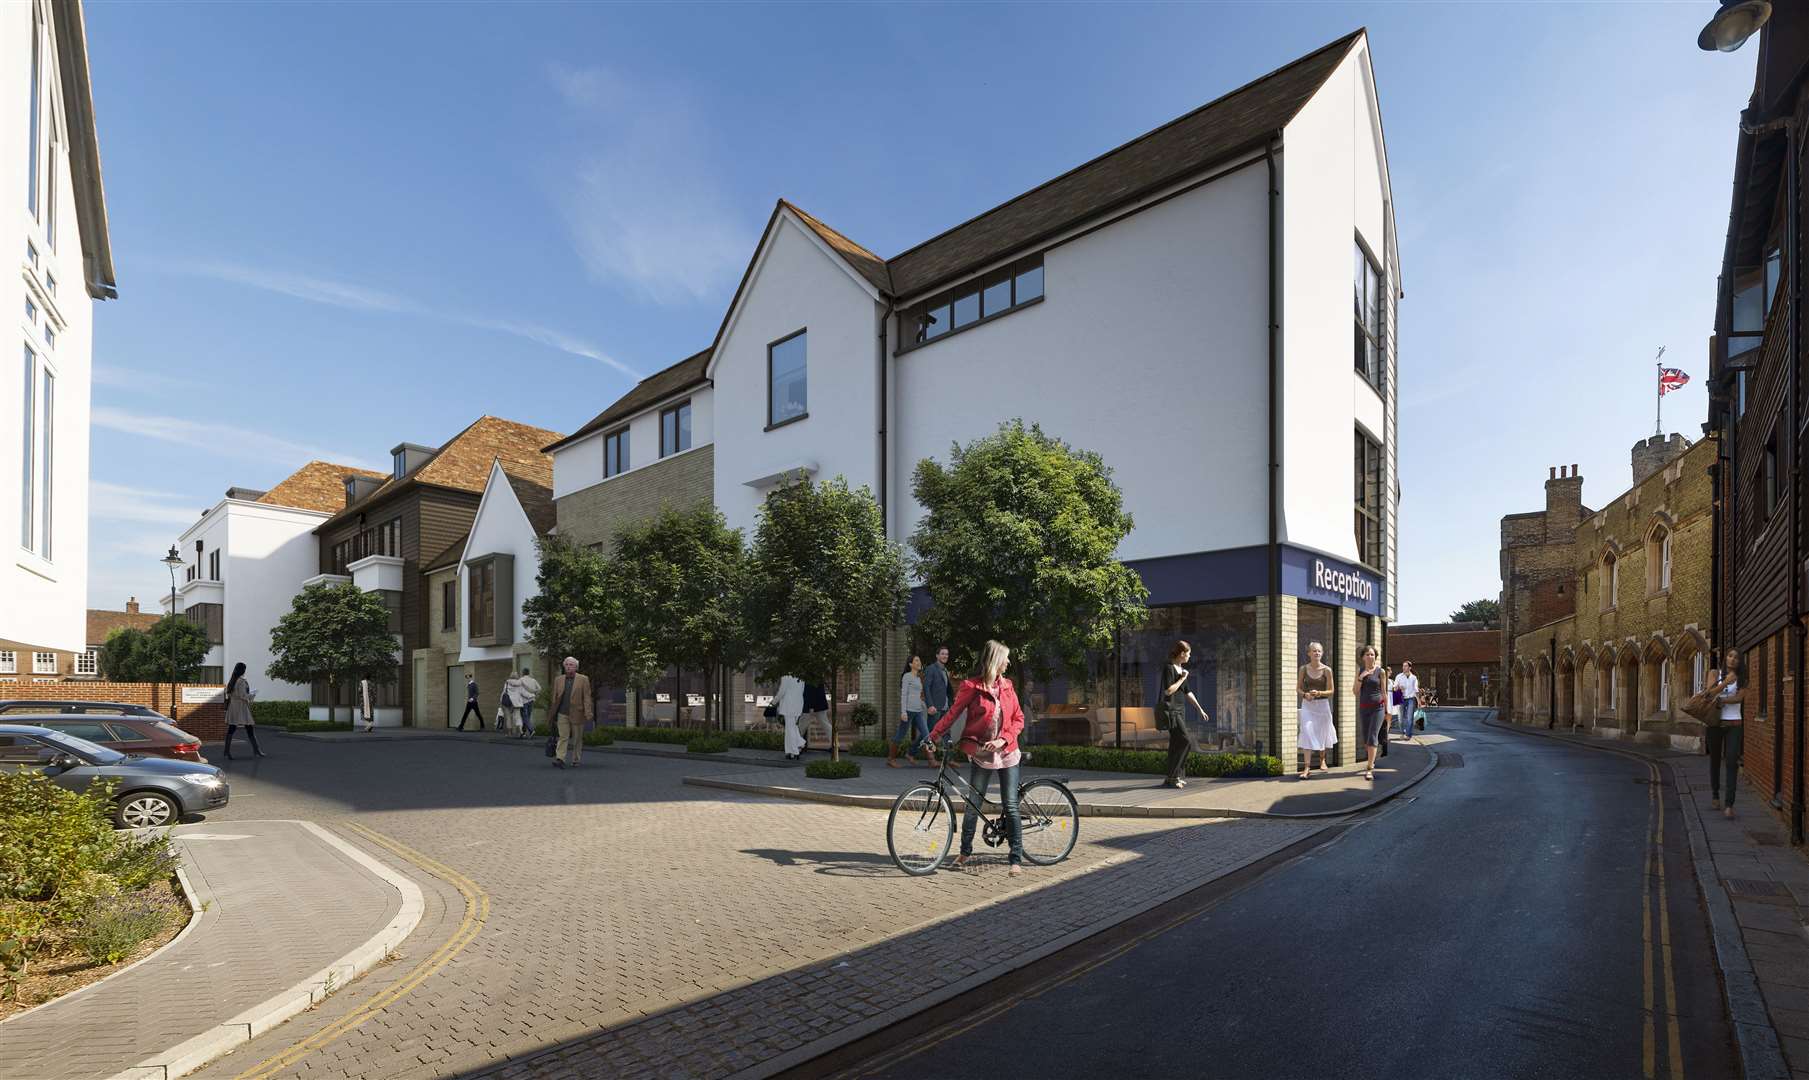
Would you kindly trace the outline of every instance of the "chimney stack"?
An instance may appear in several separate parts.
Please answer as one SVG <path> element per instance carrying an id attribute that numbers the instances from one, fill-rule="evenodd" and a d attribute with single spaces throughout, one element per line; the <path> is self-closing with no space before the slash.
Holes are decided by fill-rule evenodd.
<path id="1" fill-rule="evenodd" d="M 125 606 L 126 613 L 131 614 L 139 614 L 139 605 L 135 596 L 129 598 Z"/>
<path id="2" fill-rule="evenodd" d="M 1582 476 L 1574 465 L 1569 467 L 1551 466 L 1546 484 L 1546 510 L 1548 538 L 1554 539 L 1573 530 L 1582 518 Z"/>

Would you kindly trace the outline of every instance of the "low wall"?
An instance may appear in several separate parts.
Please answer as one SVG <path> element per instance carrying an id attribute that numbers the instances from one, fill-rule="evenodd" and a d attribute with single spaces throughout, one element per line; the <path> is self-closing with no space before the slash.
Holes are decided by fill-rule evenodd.
<path id="1" fill-rule="evenodd" d="M 225 735 L 223 686 L 219 684 L 177 684 L 173 712 L 169 684 L 126 683 L 71 680 L 53 683 L 11 684 L 0 687 L 0 699 L 25 700 L 73 700 L 120 703 L 147 706 L 172 719 L 178 726 L 205 741 L 220 741 Z M 184 700 L 206 696 L 206 701 Z"/>

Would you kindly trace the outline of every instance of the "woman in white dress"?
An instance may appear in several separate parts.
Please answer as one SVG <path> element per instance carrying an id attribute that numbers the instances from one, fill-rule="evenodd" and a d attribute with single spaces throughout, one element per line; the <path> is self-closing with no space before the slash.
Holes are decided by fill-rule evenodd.
<path id="1" fill-rule="evenodd" d="M 1323 648 L 1319 642 L 1311 642 L 1308 647 L 1309 662 L 1300 668 L 1297 689 L 1300 697 L 1299 746 L 1305 754 L 1305 765 L 1298 777 L 1304 780 L 1313 774 L 1313 752 L 1319 752 L 1321 769 L 1330 769 L 1325 754 L 1337 741 L 1331 706 L 1336 684 L 1331 669 L 1322 662 Z"/>
<path id="2" fill-rule="evenodd" d="M 798 719 L 804 708 L 804 683 L 794 676 L 786 675 L 781 678 L 774 702 L 776 710 L 784 721 L 784 752 L 787 759 L 796 760 L 800 758 L 806 743 L 799 729 Z"/>

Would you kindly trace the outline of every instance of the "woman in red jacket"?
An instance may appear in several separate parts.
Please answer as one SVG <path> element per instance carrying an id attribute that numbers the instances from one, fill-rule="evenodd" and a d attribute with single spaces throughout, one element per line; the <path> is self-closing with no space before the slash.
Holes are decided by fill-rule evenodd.
<path id="1" fill-rule="evenodd" d="M 1012 683 L 1003 674 L 1009 662 L 1009 649 L 997 641 L 988 640 L 981 653 L 977 678 L 963 680 L 954 701 L 931 732 L 932 744 L 942 738 L 959 718 L 964 722 L 958 745 L 970 759 L 968 782 L 983 802 L 993 775 L 998 774 L 1001 782 L 998 799 L 1008 829 L 1010 876 L 1015 877 L 1022 873 L 1023 852 L 1018 804 L 1019 762 L 1018 736 L 1024 725 L 1024 715 Z M 960 853 L 954 865 L 964 866 L 971 857 L 978 817 L 971 803 L 964 809 Z"/>

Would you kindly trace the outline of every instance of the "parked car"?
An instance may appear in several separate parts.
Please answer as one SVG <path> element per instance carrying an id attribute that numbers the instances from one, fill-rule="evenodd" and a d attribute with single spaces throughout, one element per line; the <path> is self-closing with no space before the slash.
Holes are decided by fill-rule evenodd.
<path id="1" fill-rule="evenodd" d="M 99 779 L 116 779 L 115 824 L 125 829 L 174 825 L 187 816 L 226 806 L 230 788 L 221 769 L 211 765 L 136 754 L 126 754 L 36 723 L 37 718 L 24 717 L 25 722 L 0 724 L 0 771 L 17 773 L 29 770 L 46 772 L 58 785 L 80 792 Z"/>
<path id="2" fill-rule="evenodd" d="M 0 724 L 18 717 L 33 716 L 32 722 L 129 754 L 141 754 L 205 763 L 198 737 L 178 727 L 166 717 L 147 707 L 122 703 L 76 701 L 0 701 Z"/>

